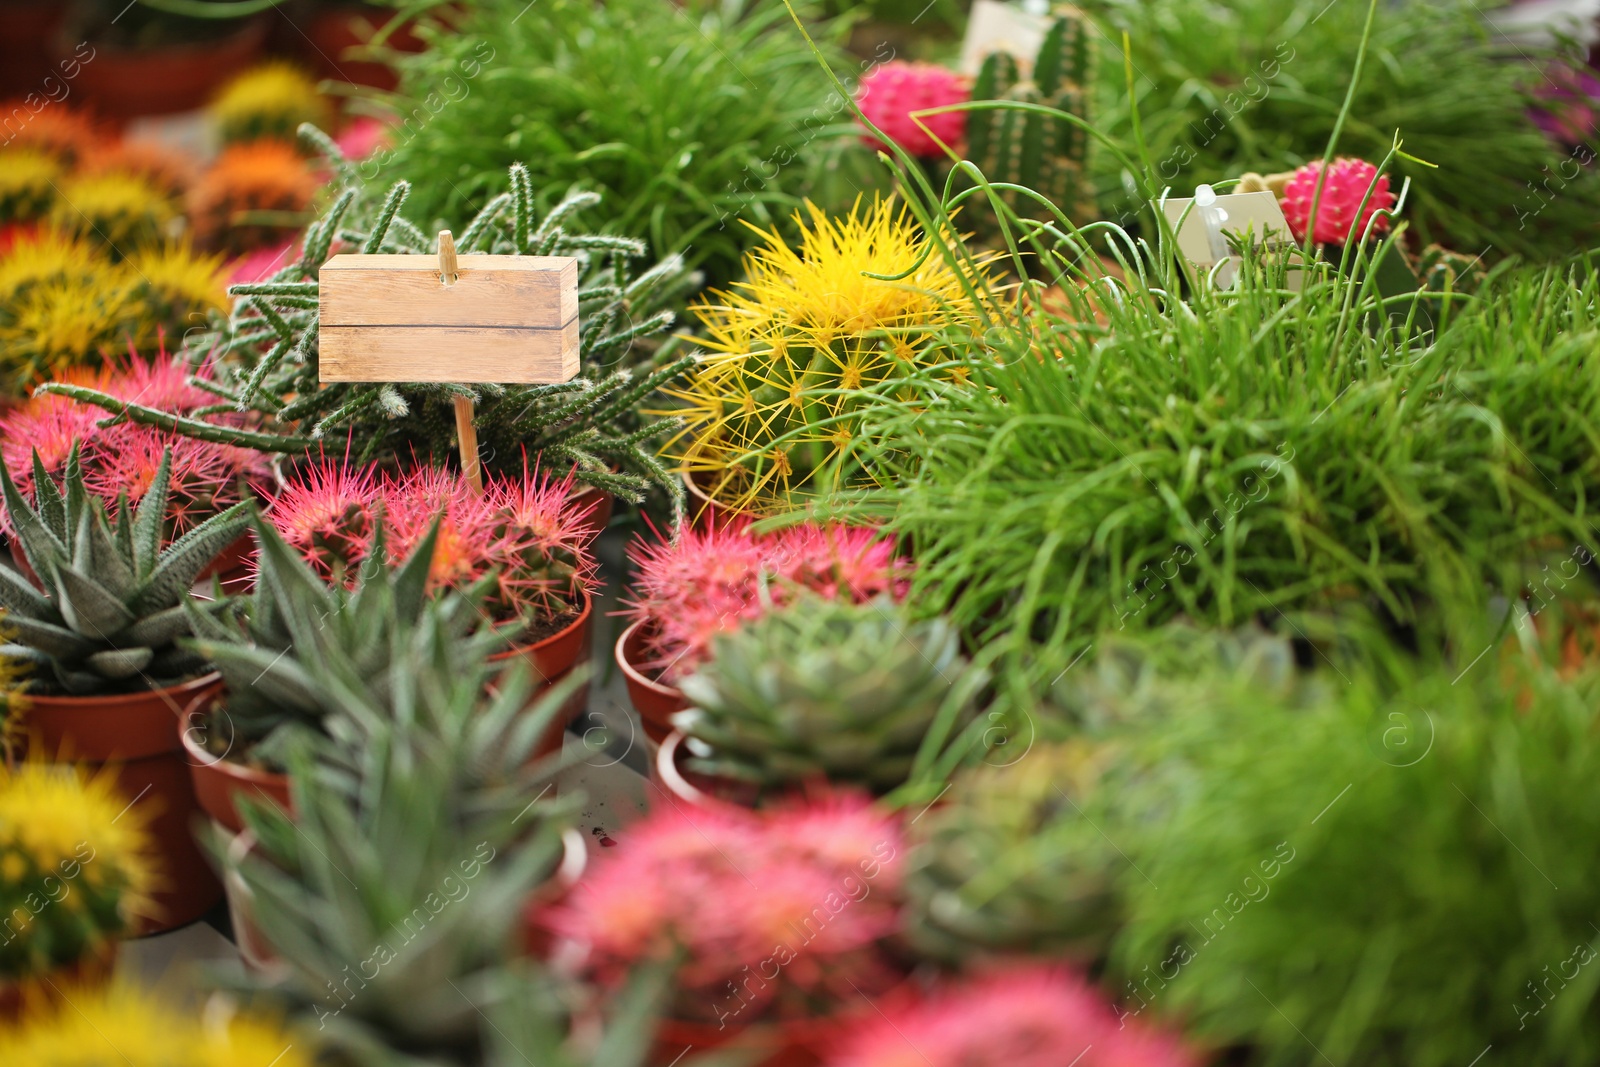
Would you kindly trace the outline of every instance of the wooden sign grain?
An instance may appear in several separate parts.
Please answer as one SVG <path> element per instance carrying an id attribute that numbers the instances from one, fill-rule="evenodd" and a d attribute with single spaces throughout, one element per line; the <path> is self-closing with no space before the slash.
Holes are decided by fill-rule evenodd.
<path id="1" fill-rule="evenodd" d="M 468 255 L 457 257 L 452 279 L 442 276 L 441 261 L 432 256 L 340 254 L 326 262 L 320 270 L 319 378 L 326 382 L 482 382 L 536 384 L 570 380 L 579 370 L 578 267 L 573 258 L 502 255 Z"/>

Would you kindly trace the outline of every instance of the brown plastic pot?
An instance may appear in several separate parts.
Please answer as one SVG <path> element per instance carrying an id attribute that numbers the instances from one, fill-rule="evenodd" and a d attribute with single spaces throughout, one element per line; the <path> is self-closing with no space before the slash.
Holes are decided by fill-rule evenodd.
<path id="1" fill-rule="evenodd" d="M 201 918 L 220 898 L 222 889 L 190 830 L 198 806 L 179 728 L 181 713 L 196 700 L 220 691 L 223 681 L 214 672 L 177 686 L 131 694 L 91 697 L 29 696 L 23 718 L 29 750 L 51 759 L 112 768 L 118 789 L 130 805 L 137 803 L 152 814 L 148 825 L 162 868 L 162 881 L 153 895 L 156 916 L 140 921 L 139 935 L 173 929 Z"/>
<path id="2" fill-rule="evenodd" d="M 671 716 L 687 707 L 687 701 L 680 690 L 650 678 L 639 666 L 643 653 L 647 620 L 640 619 L 623 631 L 615 647 L 615 660 L 623 674 L 630 702 L 640 718 L 647 736 L 658 745 L 664 742 L 675 729 L 671 722 Z"/>
<path id="3" fill-rule="evenodd" d="M 592 598 L 586 592 L 578 618 L 561 630 L 534 643 L 512 648 L 491 657 L 492 662 L 503 662 L 519 656 L 528 661 L 535 683 L 530 702 L 537 699 L 567 677 L 575 666 L 588 658 L 591 648 Z M 537 744 L 534 754 L 536 758 L 560 752 L 566 727 L 585 712 L 588 702 L 589 686 L 586 681 L 575 690 Z"/>
<path id="4" fill-rule="evenodd" d="M 258 770 L 210 753 L 200 742 L 206 728 L 201 717 L 210 712 L 221 696 L 220 692 L 200 696 L 190 704 L 183 714 L 180 737 L 184 748 L 197 803 L 204 812 L 232 833 L 237 834 L 243 831 L 244 825 L 236 806 L 236 799 L 242 794 L 273 803 L 288 814 L 294 812 L 290 796 L 290 782 L 288 774 Z"/>
<path id="5" fill-rule="evenodd" d="M 685 750 L 686 735 L 675 729 L 661 744 L 651 765 L 651 780 L 673 800 L 701 807 L 725 804 L 746 808 L 756 808 L 762 791 L 756 785 L 727 778 L 690 771 L 682 766 Z"/>
<path id="6" fill-rule="evenodd" d="M 96 950 L 74 962 L 57 967 L 45 973 L 14 981 L 0 980 L 0 1023 L 14 1023 L 22 1017 L 24 1007 L 42 1000 L 45 1004 L 58 1004 L 64 1001 L 64 991 L 103 987 L 109 983 L 114 973 L 119 943 L 113 939 L 105 942 Z"/>
<path id="7" fill-rule="evenodd" d="M 190 111 L 203 107 L 226 81 L 251 65 L 261 51 L 270 24 L 259 17 L 243 21 L 236 30 L 217 40 L 166 45 L 147 49 L 122 49 L 91 41 L 95 51 L 92 60 L 82 61 L 73 86 L 96 111 L 117 120 Z M 59 33 L 54 39 L 57 58 L 69 57 L 80 42 Z"/>
<path id="8" fill-rule="evenodd" d="M 686 507 L 688 520 L 694 528 L 702 530 L 716 530 L 728 528 L 740 522 L 745 516 L 713 500 L 701 487 L 692 475 L 686 471 L 681 476 L 686 489 L 687 501 Z"/>

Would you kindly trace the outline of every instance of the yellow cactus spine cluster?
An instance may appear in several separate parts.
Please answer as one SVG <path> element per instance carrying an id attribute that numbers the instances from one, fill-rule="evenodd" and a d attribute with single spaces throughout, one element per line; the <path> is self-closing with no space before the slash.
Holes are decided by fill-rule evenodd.
<path id="1" fill-rule="evenodd" d="M 46 213 L 54 200 L 56 184 L 61 178 L 64 169 L 57 159 L 44 151 L 33 149 L 0 150 L 0 223 L 32 220 Z"/>
<path id="2" fill-rule="evenodd" d="M 116 258 L 126 257 L 139 247 L 162 240 L 177 216 L 176 204 L 148 179 L 125 171 L 76 175 L 60 184 L 60 195 L 51 208 L 49 219 L 52 226 L 67 235 L 102 244 Z"/>
<path id="3" fill-rule="evenodd" d="M 309 122 L 323 129 L 331 121 L 331 108 L 318 90 L 315 80 L 298 67 L 288 62 L 268 62 L 245 72 L 226 86 L 211 107 L 211 114 L 224 144 L 270 139 L 294 142 L 300 124 Z"/>
<path id="4" fill-rule="evenodd" d="M 880 199 L 835 219 L 808 204 L 797 247 L 774 232 L 760 231 L 764 243 L 745 258 L 747 280 L 714 295 L 717 302 L 693 308 L 704 326 L 707 355 L 681 388 L 667 390 L 683 406 L 673 411 L 685 424 L 664 450 L 718 504 L 737 510 L 766 512 L 796 506 L 812 493 L 839 487 L 858 475 L 851 463 L 860 428 L 852 413 L 859 408 L 863 393 L 945 360 L 947 331 L 977 329 L 999 309 L 987 258 L 955 267 L 931 248 L 920 224 L 905 207 Z"/>

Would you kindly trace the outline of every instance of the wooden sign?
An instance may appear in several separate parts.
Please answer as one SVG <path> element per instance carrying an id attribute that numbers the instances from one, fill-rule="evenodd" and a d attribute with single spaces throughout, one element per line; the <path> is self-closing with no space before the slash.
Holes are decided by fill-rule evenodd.
<path id="1" fill-rule="evenodd" d="M 431 382 L 545 384 L 571 380 L 579 371 L 578 267 L 576 258 L 476 254 L 458 258 L 450 231 L 440 231 L 438 258 L 401 254 L 337 254 L 320 267 L 319 379 L 324 382 Z M 470 399 L 455 401 L 463 473 L 481 491 L 481 481 Z"/>

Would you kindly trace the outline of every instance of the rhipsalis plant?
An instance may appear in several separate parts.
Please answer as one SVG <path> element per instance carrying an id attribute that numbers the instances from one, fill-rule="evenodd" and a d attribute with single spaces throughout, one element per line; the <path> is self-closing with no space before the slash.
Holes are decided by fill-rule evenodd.
<path id="1" fill-rule="evenodd" d="M 1040 193 L 1078 226 L 1099 217 L 1088 172 L 1091 139 L 1087 129 L 1060 117 L 1022 108 L 994 108 L 969 111 L 967 125 L 967 156 L 990 182 L 1020 185 Z M 1090 100 L 1087 87 L 1092 77 L 1093 41 L 1088 23 L 1078 13 L 1057 16 L 1041 43 L 1029 77 L 1024 76 L 1015 57 L 1001 50 L 987 56 L 972 89 L 972 101 L 1001 101 L 1053 108 L 1090 121 Z M 1021 218 L 1055 223 L 1055 216 L 1035 199 L 1015 190 L 996 191 L 1005 204 Z M 981 223 L 993 222 L 992 212 L 975 209 L 973 218 Z"/>
<path id="2" fill-rule="evenodd" d="M 981 674 L 969 670 L 954 629 L 941 619 L 917 622 L 888 596 L 862 604 L 807 597 L 712 639 L 713 658 L 680 684 L 692 706 L 674 720 L 704 752 L 688 759 L 690 768 L 779 790 L 819 781 L 862 786 L 882 795 L 908 780 L 920 748 L 937 723 L 947 737 L 953 724 L 969 716 Z"/>
<path id="3" fill-rule="evenodd" d="M 35 664 L 33 688 L 43 692 L 82 695 L 138 691 L 172 685 L 203 666 L 202 657 L 176 644 L 192 630 L 191 590 L 200 572 L 246 529 L 249 505 L 243 502 L 219 513 L 164 547 L 162 538 L 172 458 L 166 455 L 136 510 L 120 497 L 114 521 L 108 518 L 104 505 L 86 491 L 77 454 L 73 451 L 62 487 L 52 481 L 35 453 L 33 505 L 24 500 L 6 468 L 0 466 L 6 505 L 16 538 L 43 591 L 10 567 L 0 565 L 0 602 L 12 643 L 0 647 L 0 655 Z M 213 614 L 227 608 L 220 598 L 199 609 Z"/>
<path id="4" fill-rule="evenodd" d="M 454 454 L 454 397 L 474 399 L 481 456 L 489 471 L 520 472 L 525 450 L 549 469 L 578 468 L 580 479 L 634 501 L 653 483 L 678 496 L 678 483 L 655 456 L 651 441 L 671 425 L 639 415 L 638 403 L 689 367 L 691 360 L 656 360 L 638 342 L 663 333 L 674 320 L 668 305 L 695 281 L 678 257 L 669 257 L 639 274 L 629 266 L 647 247 L 633 238 L 568 232 L 575 214 L 599 202 L 596 193 L 573 193 L 539 220 L 534 211 L 535 191 L 524 166 L 511 167 L 511 190 L 492 198 L 455 240 L 459 252 L 576 257 L 580 261 L 581 375 L 570 382 L 528 386 L 473 383 L 331 383 L 323 387 L 318 378 L 318 268 L 336 251 L 434 255 L 435 239 L 400 213 L 412 186 L 398 180 L 380 204 L 367 200 L 353 168 L 320 130 L 303 125 L 301 133 L 325 154 L 336 175 L 334 199 L 326 214 L 307 229 L 300 257 L 263 282 L 232 286 L 236 307 L 226 330 L 194 340 L 185 351 L 192 364 L 215 359 L 215 376 L 194 381 L 221 400 L 214 410 L 252 413 L 259 429 L 219 428 L 196 417 L 181 417 L 74 385 L 54 382 L 47 388 L 129 418 L 204 439 L 295 455 L 329 444 L 347 447 L 358 463 L 447 463 Z"/>

